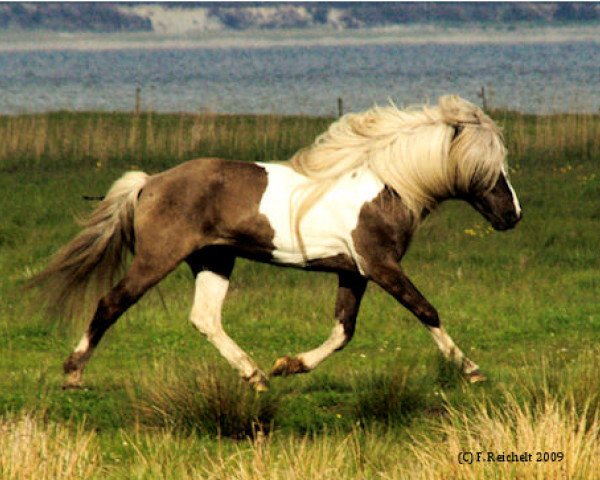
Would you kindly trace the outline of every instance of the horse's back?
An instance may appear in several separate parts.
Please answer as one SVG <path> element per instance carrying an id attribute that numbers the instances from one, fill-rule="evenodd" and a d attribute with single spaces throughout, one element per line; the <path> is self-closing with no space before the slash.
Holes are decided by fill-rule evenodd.
<path id="1" fill-rule="evenodd" d="M 255 163 L 230 160 L 213 157 L 207 157 L 190 160 L 150 177 L 141 194 L 140 203 L 161 202 L 163 207 L 171 204 L 179 208 L 194 207 L 200 202 L 206 206 L 206 200 L 230 203 L 230 197 L 237 197 L 248 204 L 254 197 L 259 200 L 266 187 L 267 180 L 264 168 Z"/>

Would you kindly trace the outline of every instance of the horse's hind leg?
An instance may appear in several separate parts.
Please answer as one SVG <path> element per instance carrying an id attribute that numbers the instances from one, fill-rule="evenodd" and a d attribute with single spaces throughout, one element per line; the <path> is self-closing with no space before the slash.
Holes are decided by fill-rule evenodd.
<path id="1" fill-rule="evenodd" d="M 137 302 L 148 289 L 157 283 L 173 269 L 175 265 L 157 261 L 148 262 L 140 256 L 136 256 L 128 271 L 121 281 L 99 300 L 95 313 L 87 329 L 76 348 L 65 361 L 63 367 L 67 378 L 64 388 L 78 388 L 81 384 L 83 371 L 94 350 L 109 327 L 132 305 Z"/>
<path id="2" fill-rule="evenodd" d="M 294 358 L 287 356 L 277 359 L 270 373 L 274 376 L 304 373 L 312 370 L 334 352 L 343 348 L 351 339 L 355 330 L 356 319 L 361 300 L 368 280 L 356 274 L 340 273 L 338 291 L 335 310 L 336 323 L 329 338 L 318 348 L 299 354 Z"/>
<path id="3" fill-rule="evenodd" d="M 222 308 L 229 284 L 229 278 L 233 269 L 235 258 L 231 256 L 221 255 L 213 255 L 210 260 L 187 260 L 196 276 L 196 285 L 194 301 L 190 316 L 190 320 L 199 331 L 215 346 L 230 365 L 239 371 L 242 378 L 249 382 L 258 391 L 268 390 L 268 382 L 265 374 L 260 370 L 256 364 L 227 334 L 222 327 L 221 316 Z"/>

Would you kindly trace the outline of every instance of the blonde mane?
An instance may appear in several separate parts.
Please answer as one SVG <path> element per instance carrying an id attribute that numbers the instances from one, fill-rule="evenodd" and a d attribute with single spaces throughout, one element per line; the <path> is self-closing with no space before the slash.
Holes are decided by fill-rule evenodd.
<path id="1" fill-rule="evenodd" d="M 290 160 L 290 167 L 311 179 L 294 214 L 294 224 L 297 237 L 302 247 L 299 229 L 302 218 L 326 191 L 343 175 L 361 167 L 367 167 L 386 185 L 396 192 L 417 222 L 424 208 L 431 210 L 441 199 L 450 197 L 460 192 L 491 189 L 496 182 L 504 163 L 506 151 L 500 129 L 480 108 L 458 96 L 441 96 L 437 106 L 427 106 L 402 110 L 393 105 L 373 108 L 361 113 L 347 114 L 335 122 L 308 147 L 297 152 Z M 458 128 L 461 133 L 454 138 Z"/>

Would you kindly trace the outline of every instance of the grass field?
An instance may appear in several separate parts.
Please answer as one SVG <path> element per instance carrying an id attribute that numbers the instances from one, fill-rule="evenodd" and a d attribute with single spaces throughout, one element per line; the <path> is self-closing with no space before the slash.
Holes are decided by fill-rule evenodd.
<path id="1" fill-rule="evenodd" d="M 600 478 L 598 339 L 600 335 L 600 115 L 527 116 L 511 112 L 494 112 L 495 119 L 504 127 L 514 185 L 524 209 L 524 219 L 513 232 L 495 233 L 466 203 L 446 203 L 421 227 L 403 264 L 408 275 L 437 308 L 449 333 L 490 378 L 485 384 L 466 385 L 441 361 L 430 337 L 417 320 L 374 285 L 367 289 L 353 342 L 309 375 L 272 380 L 270 393 L 257 397 L 238 381 L 216 351 L 187 321 L 193 293 L 192 275 L 182 266 L 142 299 L 108 333 L 86 370 L 86 391 L 61 391 L 61 362 L 72 349 L 82 329 L 45 316 L 34 297 L 20 289 L 29 276 L 45 266 L 50 255 L 78 230 L 73 218 L 92 207 L 80 195 L 100 195 L 127 169 L 141 169 L 153 173 L 199 155 L 266 162 L 285 159 L 325 129 L 331 119 L 303 117 L 187 115 L 62 112 L 0 119 L 0 478 L 582 478 Z M 332 327 L 336 277 L 238 261 L 224 313 L 225 328 L 267 370 L 278 356 L 300 352 L 323 342 Z M 532 462 L 459 464 L 459 452 L 532 452 Z M 554 461 L 536 462 L 536 452 L 555 452 Z"/>

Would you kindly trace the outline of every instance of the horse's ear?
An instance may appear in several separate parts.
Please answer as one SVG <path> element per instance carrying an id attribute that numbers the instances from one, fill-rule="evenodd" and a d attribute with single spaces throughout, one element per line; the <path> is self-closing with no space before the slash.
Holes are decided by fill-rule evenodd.
<path id="1" fill-rule="evenodd" d="M 452 138 L 452 142 L 453 141 L 460 135 L 464 128 L 464 126 L 460 124 L 455 124 L 457 125 L 453 125 L 454 129 L 455 129 L 454 134 Z"/>

